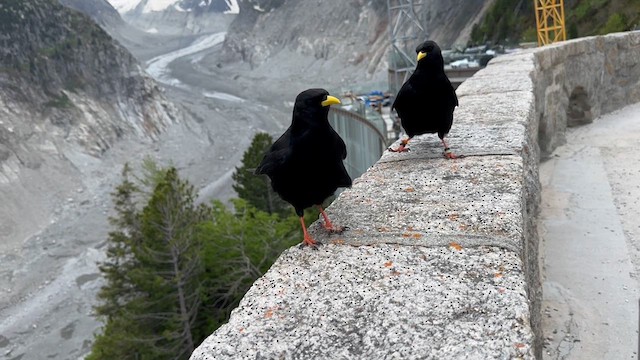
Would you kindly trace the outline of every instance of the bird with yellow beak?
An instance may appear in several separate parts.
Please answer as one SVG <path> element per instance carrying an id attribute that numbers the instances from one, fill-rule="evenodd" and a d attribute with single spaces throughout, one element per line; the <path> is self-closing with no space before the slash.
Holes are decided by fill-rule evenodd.
<path id="1" fill-rule="evenodd" d="M 340 100 L 323 89 L 310 89 L 302 92 L 297 96 L 294 106 L 291 126 L 286 131 L 271 147 L 256 170 L 255 174 L 266 174 L 270 179 L 273 190 L 284 200 L 290 203 L 299 217 L 303 232 L 303 245 L 316 246 L 317 242 L 308 233 L 304 220 L 304 209 L 316 205 L 319 209 L 324 220 L 324 228 L 332 233 L 341 232 L 344 228 L 334 226 L 322 207 L 323 200 L 334 194 L 338 187 L 351 187 L 352 181 L 346 170 L 343 162 L 347 154 L 345 143 L 328 122 L 329 106 L 340 104 Z"/>
<path id="2" fill-rule="evenodd" d="M 392 106 L 396 111 L 401 120 L 401 124 L 408 137 L 402 140 L 398 148 L 389 150 L 393 152 L 401 152 L 408 151 L 407 144 L 412 137 L 427 133 L 437 133 L 444 147 L 444 156 L 450 159 L 458 158 L 451 151 L 444 137 L 449 133 L 453 122 L 453 113 L 458 101 L 455 91 L 444 71 L 444 62 L 440 48 L 434 41 L 427 41 L 416 47 L 417 59 L 416 70 L 403 85 L 397 95 Z"/>

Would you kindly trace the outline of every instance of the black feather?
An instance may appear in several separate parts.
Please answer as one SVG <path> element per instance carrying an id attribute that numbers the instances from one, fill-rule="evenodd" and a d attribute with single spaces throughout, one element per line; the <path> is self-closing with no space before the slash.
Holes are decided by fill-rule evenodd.
<path id="1" fill-rule="evenodd" d="M 273 189 L 284 200 L 293 205 L 298 216 L 302 216 L 304 209 L 311 206 L 320 204 L 335 192 L 338 187 L 349 187 L 352 183 L 343 163 L 347 153 L 345 143 L 328 122 L 328 116 L 329 106 L 322 106 L 322 102 L 327 98 L 328 92 L 323 89 L 309 89 L 299 94 L 296 99 L 293 112 L 292 124 L 280 138 L 273 144 L 256 170 L 256 174 L 266 174 L 270 178 Z"/>
<path id="2" fill-rule="evenodd" d="M 392 107 L 396 109 L 401 121 L 402 126 L 409 137 L 427 133 L 438 133 L 439 138 L 443 139 L 450 130 L 453 122 L 453 110 L 459 103 L 454 89 L 444 71 L 444 61 L 439 47 L 434 41 L 427 41 L 416 47 L 416 54 L 424 50 L 428 55 L 419 61 L 415 71 L 403 85 L 397 95 Z"/>

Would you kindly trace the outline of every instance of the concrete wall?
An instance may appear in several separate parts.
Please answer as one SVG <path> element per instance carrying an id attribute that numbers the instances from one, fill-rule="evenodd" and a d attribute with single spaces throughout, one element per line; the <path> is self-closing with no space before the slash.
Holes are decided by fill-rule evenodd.
<path id="1" fill-rule="evenodd" d="M 581 39 L 498 58 L 457 89 L 460 102 L 450 136 L 452 150 L 467 157 L 452 161 L 443 158 L 440 143 L 434 134 L 417 138 L 410 143 L 411 153 L 387 153 L 332 204 L 328 211 L 334 222 L 350 228 L 341 235 L 327 235 L 317 221 L 312 227 L 313 235 L 326 244 L 318 250 L 292 248 L 284 252 L 267 274 L 257 281 L 233 313 L 229 322 L 208 338 L 192 355 L 193 360 L 285 358 L 310 359 L 399 359 L 422 358 L 445 359 L 533 358 L 541 356 L 540 315 L 541 294 L 535 217 L 539 200 L 538 165 L 541 153 L 546 154 L 562 142 L 567 122 L 579 123 L 640 100 L 640 32 Z"/>

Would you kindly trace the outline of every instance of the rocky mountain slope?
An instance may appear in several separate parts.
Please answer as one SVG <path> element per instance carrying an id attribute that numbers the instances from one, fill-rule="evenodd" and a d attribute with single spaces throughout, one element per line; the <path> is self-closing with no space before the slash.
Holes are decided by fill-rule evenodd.
<path id="1" fill-rule="evenodd" d="M 228 26 L 237 12 L 237 4 L 232 0 L 122 0 L 126 3 L 115 0 L 110 0 L 111 4 L 117 9 L 124 20 L 133 27 L 148 33 L 175 36 L 185 36 L 204 33 L 224 31 Z M 131 29 L 127 29 L 127 33 L 120 31 L 123 35 L 118 37 L 123 39 L 128 38 Z"/>
<path id="2" fill-rule="evenodd" d="M 171 9 L 188 12 L 197 12 L 238 13 L 238 0 L 108 0 L 119 12 L 124 14 L 130 12 L 139 13 L 143 13 L 165 11 Z"/>
<path id="3" fill-rule="evenodd" d="M 59 0 L 62 5 L 76 10 L 88 15 L 98 24 L 102 26 L 108 26 L 112 27 L 125 25 L 117 10 L 106 0 Z"/>
<path id="4" fill-rule="evenodd" d="M 255 67 L 265 63 L 277 54 L 290 52 L 313 59 L 333 60 L 337 58 L 340 65 L 357 67 L 369 74 L 386 70 L 386 58 L 389 41 L 389 24 L 386 0 L 325 0 L 321 1 L 309 0 L 292 1 L 280 0 L 247 0 L 239 2 L 240 12 L 230 27 L 224 46 L 225 61 L 241 60 Z M 466 42 L 472 25 L 476 22 L 492 1 L 437 0 L 426 2 L 424 6 L 415 7 L 418 14 L 426 23 L 428 37 L 437 41 L 446 49 L 455 43 Z"/>
<path id="5" fill-rule="evenodd" d="M 35 233 L 50 221 L 56 202 L 79 186 L 77 176 L 85 164 L 99 158 L 120 139 L 134 139 L 141 142 L 152 142 L 178 115 L 174 108 L 164 97 L 160 88 L 142 71 L 134 58 L 86 16 L 63 7 L 55 0 L 5 1 L 0 9 L 0 205 L 0 247 L 22 241 L 25 237 Z"/>
<path id="6" fill-rule="evenodd" d="M 124 31 L 120 29 L 109 29 L 111 33 L 126 42 L 129 34 L 133 33 L 134 37 L 141 37 L 135 34 L 136 28 L 153 34 L 160 33 L 167 35 L 176 35 L 183 36 L 189 34 L 216 31 L 221 31 L 226 28 L 232 19 L 228 15 L 238 14 L 238 0 L 108 0 L 109 4 L 123 17 L 130 26 Z M 80 0 L 61 0 L 67 2 Z M 107 0 L 89 0 L 107 2 Z"/>

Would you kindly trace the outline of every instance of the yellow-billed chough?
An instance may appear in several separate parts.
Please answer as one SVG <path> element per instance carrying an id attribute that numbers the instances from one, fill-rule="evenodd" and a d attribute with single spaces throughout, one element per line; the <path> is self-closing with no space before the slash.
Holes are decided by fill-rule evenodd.
<path id="1" fill-rule="evenodd" d="M 339 232 L 343 230 L 334 227 L 321 206 L 322 202 L 334 193 L 338 187 L 349 187 L 352 183 L 343 163 L 347 155 L 345 143 L 328 122 L 329 105 L 340 103 L 339 99 L 332 96 L 324 89 L 310 89 L 302 92 L 296 97 L 291 125 L 286 131 L 271 147 L 256 170 L 255 174 L 265 174 L 270 178 L 273 189 L 284 200 L 293 205 L 302 225 L 304 236 L 303 245 L 315 245 L 316 243 L 308 233 L 304 221 L 303 212 L 305 208 L 317 205 L 324 219 L 326 229 L 333 232 Z"/>
<path id="2" fill-rule="evenodd" d="M 413 136 L 428 133 L 437 133 L 445 148 L 445 157 L 452 159 L 457 157 L 450 150 L 444 138 L 452 127 L 454 107 L 458 106 L 458 100 L 454 89 L 444 71 L 444 61 L 439 46 L 433 41 L 427 41 L 416 47 L 417 59 L 417 66 L 415 71 L 403 85 L 397 95 L 391 109 L 395 108 L 408 138 L 401 141 L 400 146 L 396 149 L 389 149 L 390 151 L 399 152 L 408 151 L 407 144 Z"/>

